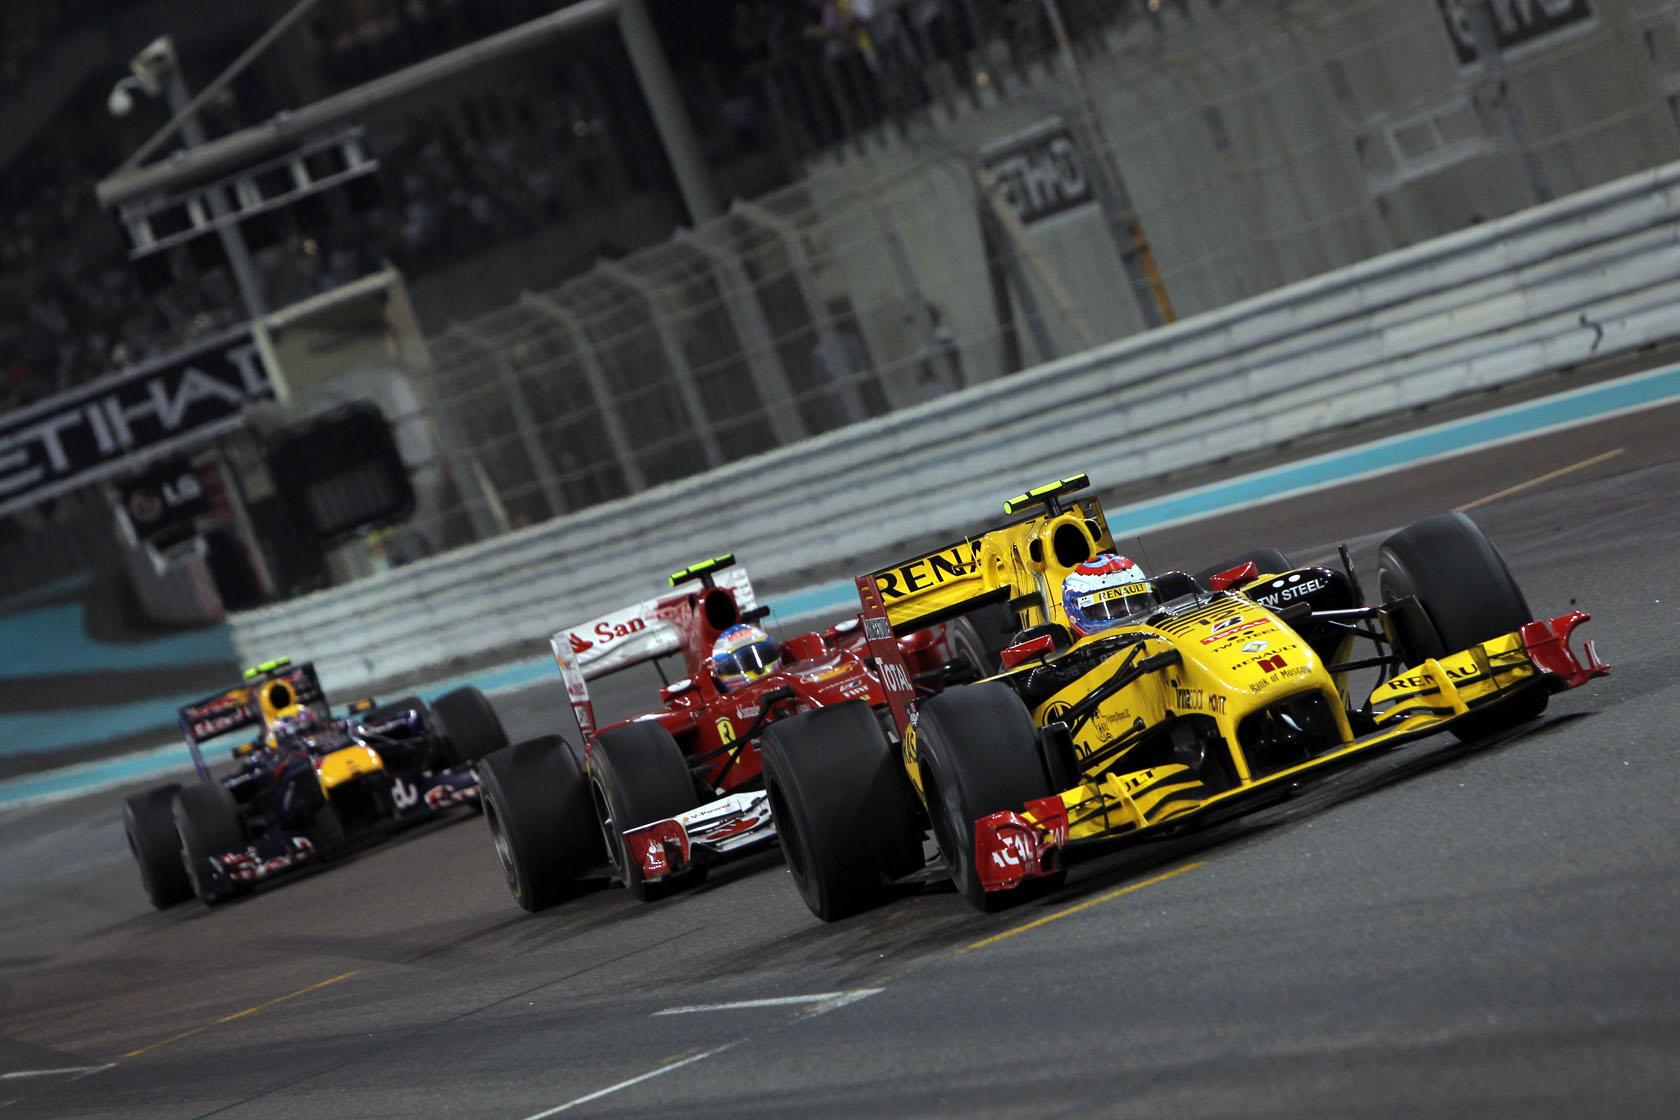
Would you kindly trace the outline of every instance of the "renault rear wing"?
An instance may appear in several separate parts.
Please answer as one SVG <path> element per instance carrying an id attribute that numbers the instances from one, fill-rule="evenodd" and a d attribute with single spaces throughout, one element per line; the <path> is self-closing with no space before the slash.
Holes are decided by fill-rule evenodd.
<path id="1" fill-rule="evenodd" d="M 974 537 L 966 538 L 858 577 L 861 601 L 869 606 L 871 589 L 894 634 L 921 629 L 991 603 L 1006 602 L 1020 614 L 1045 611 L 1060 589 L 1054 574 L 1083 562 L 1094 551 L 1111 551 L 1115 546 L 1099 501 L 1089 496 L 1063 504 L 1062 496 L 1089 484 L 1081 473 L 1021 494 L 1004 503 L 1005 514 L 1015 514 L 1034 503 L 1045 507 Z M 1038 616 L 1027 623 L 1046 620 Z"/>
<path id="2" fill-rule="evenodd" d="M 677 592 L 631 605 L 554 633 L 549 643 L 580 730 L 586 739 L 594 734 L 596 726 L 587 682 L 668 655 L 681 653 L 683 636 L 678 626 L 686 623 L 687 592 Z M 754 593 L 744 566 L 710 568 L 704 573 L 714 585 L 731 591 L 743 616 L 755 607 Z M 675 574 L 684 577 L 701 575 L 697 566 Z"/>

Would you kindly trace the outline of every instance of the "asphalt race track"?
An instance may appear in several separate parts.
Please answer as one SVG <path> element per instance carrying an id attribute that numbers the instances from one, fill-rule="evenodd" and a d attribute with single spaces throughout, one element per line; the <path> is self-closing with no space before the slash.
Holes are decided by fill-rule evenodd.
<path id="1" fill-rule="evenodd" d="M 955 893 L 931 888 L 831 928 L 810 917 L 772 852 L 717 869 L 703 890 L 646 906 L 605 885 L 537 917 L 512 905 L 481 820 L 442 825 L 210 913 L 194 902 L 161 914 L 147 907 L 118 822 L 119 791 L 0 814 L 0 1117 L 338 1117 L 737 1116 L 1658 1117 L 1680 1110 L 1680 742 L 1679 588 L 1673 586 L 1680 517 L 1680 408 L 1668 406 L 1162 532 L 1145 542 L 1151 567 L 1197 567 L 1249 544 L 1274 544 L 1307 561 L 1348 539 L 1372 588 L 1376 545 L 1387 531 L 1425 514 L 1472 503 L 1543 616 L 1583 606 L 1614 676 L 1563 696 L 1528 733 L 1467 748 L 1445 736 L 1402 748 L 1245 821 L 1081 865 L 1059 893 L 999 915 L 977 915 Z M 561 691 L 549 684 L 499 703 L 516 735 L 551 727 Z"/>

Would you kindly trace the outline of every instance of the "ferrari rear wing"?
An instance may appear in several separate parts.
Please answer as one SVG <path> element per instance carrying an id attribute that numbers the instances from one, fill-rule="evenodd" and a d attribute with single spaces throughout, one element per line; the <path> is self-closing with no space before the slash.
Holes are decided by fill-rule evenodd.
<path id="1" fill-rule="evenodd" d="M 681 637 L 673 618 L 676 605 L 688 599 L 686 591 L 636 603 L 554 633 L 549 642 L 580 729 L 586 737 L 594 733 L 595 723 L 587 682 L 682 650 Z M 710 579 L 718 586 L 731 590 L 743 615 L 755 606 L 754 595 L 745 567 L 737 566 L 709 571 Z"/>

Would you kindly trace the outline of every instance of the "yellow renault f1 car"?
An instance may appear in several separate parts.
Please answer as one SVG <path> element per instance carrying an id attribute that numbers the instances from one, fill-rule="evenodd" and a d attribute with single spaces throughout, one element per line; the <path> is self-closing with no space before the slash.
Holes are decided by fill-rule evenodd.
<path id="1" fill-rule="evenodd" d="M 1462 513 L 1429 517 L 1389 537 L 1379 549 L 1379 603 L 1366 604 L 1345 546 L 1340 567 L 1295 567 L 1276 549 L 1257 549 L 1193 575 L 1178 570 L 1146 575 L 1118 552 L 1096 499 L 1063 500 L 1089 483 L 1079 474 L 1011 499 L 1004 512 L 1032 511 L 986 533 L 859 577 L 861 624 L 890 701 L 890 726 L 863 705 L 839 705 L 801 714 L 770 727 L 762 747 L 767 789 L 792 877 L 813 913 L 830 921 L 873 904 L 890 881 L 923 870 L 923 832 L 930 826 L 949 876 L 976 906 L 989 909 L 1035 883 L 1060 878 L 1070 858 L 1124 841 L 1211 822 L 1269 803 L 1312 776 L 1403 742 L 1444 730 L 1472 740 L 1538 717 L 1550 695 L 1608 673 L 1589 641 L 1579 660 L 1568 643 L 1584 612 L 1536 621 L 1498 550 Z M 1022 627 L 996 676 L 918 701 L 899 656 L 894 636 L 998 601 L 1015 609 Z"/>

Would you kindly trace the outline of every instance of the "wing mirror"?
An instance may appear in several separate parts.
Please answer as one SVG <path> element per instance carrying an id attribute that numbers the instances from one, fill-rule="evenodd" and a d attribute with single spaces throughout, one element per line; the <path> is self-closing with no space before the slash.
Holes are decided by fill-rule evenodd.
<path id="1" fill-rule="evenodd" d="M 1212 591 L 1224 591 L 1257 579 L 1260 573 L 1257 565 L 1251 560 L 1240 565 L 1225 570 L 1210 577 L 1209 586 Z"/>

